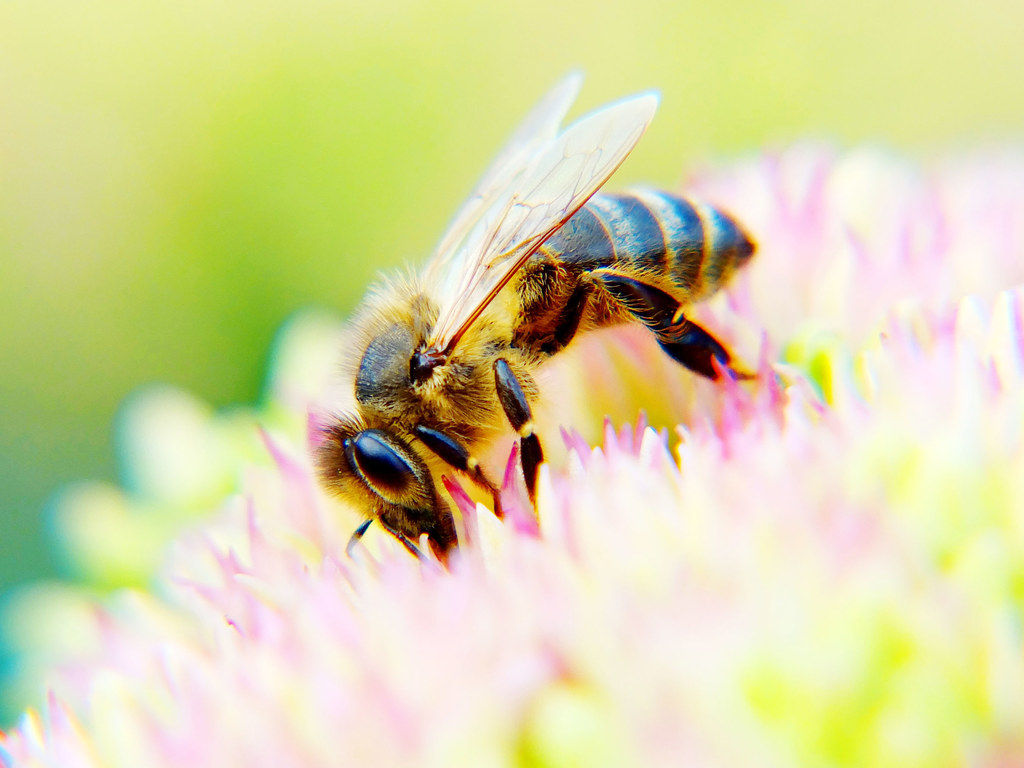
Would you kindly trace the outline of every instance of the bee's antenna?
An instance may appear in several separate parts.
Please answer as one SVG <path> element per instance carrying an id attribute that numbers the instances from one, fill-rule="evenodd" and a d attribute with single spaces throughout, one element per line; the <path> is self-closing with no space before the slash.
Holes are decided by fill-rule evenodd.
<path id="1" fill-rule="evenodd" d="M 346 546 L 346 555 L 352 560 L 352 552 L 355 546 L 361 539 L 373 522 L 373 518 L 369 518 L 357 527 L 351 536 Z"/>

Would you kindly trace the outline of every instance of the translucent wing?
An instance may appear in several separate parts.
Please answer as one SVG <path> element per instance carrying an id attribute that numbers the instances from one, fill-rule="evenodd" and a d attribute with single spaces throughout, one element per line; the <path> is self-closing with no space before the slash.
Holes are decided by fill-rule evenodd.
<path id="1" fill-rule="evenodd" d="M 539 148 L 555 137 L 582 84 L 582 76 L 578 73 L 572 73 L 561 80 L 549 91 L 520 124 L 479 181 L 470 196 L 457 213 L 438 246 L 427 273 L 430 282 L 436 285 L 443 275 L 451 273 L 453 258 L 460 253 L 456 247 L 500 193 L 509 186 L 526 167 Z"/>
<path id="2" fill-rule="evenodd" d="M 451 252 L 438 253 L 438 261 L 444 263 L 446 271 L 440 277 L 440 314 L 428 344 L 436 350 L 450 352 L 460 337 L 529 257 L 601 187 L 629 154 L 651 121 L 658 103 L 654 94 L 643 94 L 609 105 L 581 119 L 559 135 L 522 144 L 531 150 L 508 155 L 507 163 L 489 184 L 486 198 L 469 201 L 473 209 L 456 228 L 442 242 Z M 487 176 L 499 166 L 496 162 Z"/>

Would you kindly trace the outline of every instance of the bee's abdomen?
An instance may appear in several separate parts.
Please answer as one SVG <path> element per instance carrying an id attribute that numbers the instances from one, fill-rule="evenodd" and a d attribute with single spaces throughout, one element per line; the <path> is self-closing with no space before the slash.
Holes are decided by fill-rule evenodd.
<path id="1" fill-rule="evenodd" d="M 622 194 L 597 194 L 548 240 L 544 248 L 552 257 L 585 269 L 620 269 L 627 273 L 648 275 L 651 282 L 684 294 L 687 301 L 696 301 L 709 295 L 726 282 L 733 272 L 747 261 L 755 247 L 734 219 L 716 208 L 664 192 L 651 190 Z"/>

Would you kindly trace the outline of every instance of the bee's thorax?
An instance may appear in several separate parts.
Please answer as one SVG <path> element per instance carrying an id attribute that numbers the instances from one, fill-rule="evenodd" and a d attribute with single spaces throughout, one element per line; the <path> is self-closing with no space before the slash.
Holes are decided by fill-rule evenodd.
<path id="1" fill-rule="evenodd" d="M 423 384 L 431 378 L 436 368 L 445 364 L 447 355 L 431 347 L 418 349 L 412 356 L 409 367 L 410 379 L 414 384 Z"/>

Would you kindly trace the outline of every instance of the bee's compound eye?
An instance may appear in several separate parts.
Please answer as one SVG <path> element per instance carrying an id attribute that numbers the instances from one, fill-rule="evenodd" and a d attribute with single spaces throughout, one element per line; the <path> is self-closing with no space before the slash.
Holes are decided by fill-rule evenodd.
<path id="1" fill-rule="evenodd" d="M 394 440 L 378 430 L 367 430 L 360 433 L 349 442 L 351 460 L 355 463 L 358 471 L 372 488 L 386 498 L 401 493 L 408 488 L 410 483 L 415 482 L 417 474 L 401 447 L 396 444 Z"/>

